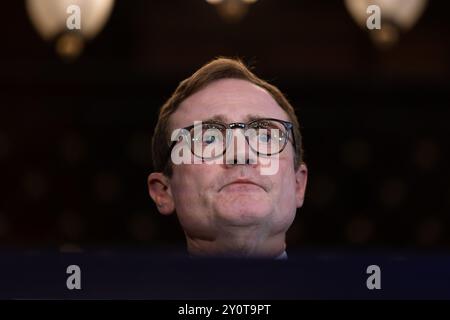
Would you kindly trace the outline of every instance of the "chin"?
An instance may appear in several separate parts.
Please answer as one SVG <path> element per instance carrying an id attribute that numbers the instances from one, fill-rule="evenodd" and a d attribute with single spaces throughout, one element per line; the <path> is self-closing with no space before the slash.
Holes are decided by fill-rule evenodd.
<path id="1" fill-rule="evenodd" d="M 239 201 L 230 201 L 226 203 L 218 205 L 216 209 L 218 216 L 221 220 L 225 220 L 235 225 L 246 225 L 257 224 L 265 220 L 270 214 L 273 210 L 271 204 L 266 200 L 260 199 L 257 203 L 253 200 L 244 201 L 246 199 Z"/>

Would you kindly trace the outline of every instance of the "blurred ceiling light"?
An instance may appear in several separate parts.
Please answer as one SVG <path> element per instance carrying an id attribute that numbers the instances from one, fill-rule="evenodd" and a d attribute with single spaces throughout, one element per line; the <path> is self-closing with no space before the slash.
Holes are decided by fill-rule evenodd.
<path id="1" fill-rule="evenodd" d="M 401 33 L 410 30 L 422 15 L 429 0 L 345 0 L 346 7 L 354 19 L 360 27 L 367 29 L 366 22 L 370 15 L 367 10 L 370 5 L 378 5 L 381 11 L 381 29 L 368 30 L 373 40 L 379 47 L 384 48 L 390 47 L 397 42 Z"/>
<path id="2" fill-rule="evenodd" d="M 205 0 L 209 3 L 216 6 L 220 15 L 228 22 L 236 22 L 242 19 L 248 11 L 249 5 L 250 5 L 258 1 L 256 0 Z"/>
<path id="3" fill-rule="evenodd" d="M 115 0 L 26 0 L 26 7 L 31 20 L 38 33 L 47 41 L 54 41 L 57 53 L 63 58 L 67 60 L 72 60 L 78 57 L 83 50 L 85 42 L 95 37 L 102 29 L 106 23 L 112 11 Z M 68 8 L 72 6 L 78 6 L 80 10 L 80 29 L 69 30 L 67 24 L 72 12 Z"/>

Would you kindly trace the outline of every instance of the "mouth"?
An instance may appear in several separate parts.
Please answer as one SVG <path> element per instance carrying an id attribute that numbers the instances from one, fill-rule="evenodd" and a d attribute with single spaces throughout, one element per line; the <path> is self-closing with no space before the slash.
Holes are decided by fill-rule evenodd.
<path id="1" fill-rule="evenodd" d="M 225 189 L 228 191 L 235 191 L 239 192 L 252 191 L 258 191 L 265 190 L 262 186 L 250 180 L 246 179 L 239 179 L 224 185 L 219 191 L 221 191 Z"/>

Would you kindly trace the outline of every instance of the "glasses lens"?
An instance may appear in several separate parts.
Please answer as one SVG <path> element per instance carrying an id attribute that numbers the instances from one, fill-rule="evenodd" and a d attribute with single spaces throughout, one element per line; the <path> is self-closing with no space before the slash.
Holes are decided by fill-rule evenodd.
<path id="1" fill-rule="evenodd" d="M 284 147 L 286 143 L 287 139 L 287 132 L 283 124 L 280 122 L 272 120 L 259 120 L 251 124 L 247 134 L 250 147 L 259 154 L 268 156 L 279 153 Z"/>
<path id="2" fill-rule="evenodd" d="M 225 151 L 226 145 L 226 127 L 219 124 L 212 124 L 204 123 L 201 125 L 196 126 L 191 130 L 190 134 L 192 138 L 191 149 L 193 154 L 200 158 L 205 159 L 212 159 L 223 155 Z"/>

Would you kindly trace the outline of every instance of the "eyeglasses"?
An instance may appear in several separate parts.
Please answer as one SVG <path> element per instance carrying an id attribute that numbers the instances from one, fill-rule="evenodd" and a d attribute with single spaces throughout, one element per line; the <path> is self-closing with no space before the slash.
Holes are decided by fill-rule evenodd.
<path id="1" fill-rule="evenodd" d="M 223 156 L 233 140 L 233 129 L 243 129 L 245 134 L 245 139 L 251 150 L 255 152 L 258 156 L 271 156 L 281 153 L 285 148 L 292 132 L 292 142 L 295 149 L 295 138 L 293 132 L 293 125 L 291 122 L 270 118 L 261 118 L 245 123 L 233 123 L 227 124 L 217 121 L 200 122 L 196 124 L 180 129 L 177 141 L 173 141 L 170 146 L 168 154 L 169 156 L 177 143 L 184 137 L 190 146 L 192 154 L 204 160 L 208 160 Z"/>

